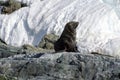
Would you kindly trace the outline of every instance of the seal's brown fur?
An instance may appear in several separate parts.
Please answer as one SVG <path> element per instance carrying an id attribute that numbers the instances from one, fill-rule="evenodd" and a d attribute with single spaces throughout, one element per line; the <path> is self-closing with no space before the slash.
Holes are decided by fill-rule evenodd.
<path id="1" fill-rule="evenodd" d="M 76 29 L 79 23 L 74 21 L 70 21 L 72 22 L 68 22 L 65 26 L 64 30 L 59 39 L 55 42 L 54 47 L 55 51 L 57 52 L 61 51 L 74 52 L 78 52 L 76 44 Z"/>

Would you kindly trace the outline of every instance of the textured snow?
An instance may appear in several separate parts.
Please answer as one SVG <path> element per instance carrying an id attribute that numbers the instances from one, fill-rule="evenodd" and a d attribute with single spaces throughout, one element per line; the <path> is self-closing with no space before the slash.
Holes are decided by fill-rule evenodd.
<path id="1" fill-rule="evenodd" d="M 78 21 L 79 25 L 77 29 L 77 44 L 80 51 L 96 51 L 105 54 L 107 54 L 115 56 L 120 56 L 120 39 L 119 34 L 120 36 L 120 30 L 119 25 L 120 27 L 119 12 L 120 8 L 117 6 L 120 6 L 119 4 L 119 0 L 70 0 L 18 0 L 16 1 L 21 1 L 28 4 L 30 6 L 22 8 L 9 15 L 5 15 L 1 14 L 0 17 L 0 38 L 4 40 L 9 44 L 15 46 L 20 46 L 24 44 L 37 45 L 40 41 L 43 36 L 48 33 L 54 33 L 60 36 L 62 32 L 66 23 L 70 21 Z"/>

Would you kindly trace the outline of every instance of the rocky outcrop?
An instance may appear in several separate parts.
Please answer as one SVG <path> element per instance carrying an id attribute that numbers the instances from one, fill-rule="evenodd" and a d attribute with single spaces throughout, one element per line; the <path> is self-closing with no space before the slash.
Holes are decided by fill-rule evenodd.
<path id="1" fill-rule="evenodd" d="M 15 80 L 36 80 L 120 80 L 120 59 L 117 59 L 113 57 L 106 56 L 95 54 L 77 53 L 72 53 L 62 52 L 60 53 L 38 53 L 22 54 L 11 56 L 7 58 L 1 58 L 0 61 L 0 74 L 2 77 L 9 78 L 9 77 Z"/>
<path id="2" fill-rule="evenodd" d="M 24 54 L 37 53 L 42 52 L 40 53 L 45 53 L 46 52 L 47 53 L 54 52 L 54 50 L 48 50 L 37 47 L 36 47 L 29 45 L 24 45 L 21 47 L 16 47 L 8 45 L 6 45 L 0 42 L 0 58 L 5 58 L 16 55 L 20 54 Z"/>
<path id="3" fill-rule="evenodd" d="M 48 34 L 44 36 L 39 44 L 39 47 L 44 49 L 48 49 L 51 50 L 49 49 L 54 49 L 54 46 L 55 40 L 56 42 L 59 37 L 57 35 L 53 34 Z"/>
<path id="4" fill-rule="evenodd" d="M 76 53 L 70 52 L 66 52 L 54 53 L 54 51 L 52 50 L 48 50 L 31 46 L 29 45 L 25 45 L 21 47 L 14 47 L 9 45 L 3 44 L 5 43 L 0 42 L 0 80 L 120 80 L 120 59 L 113 57 L 105 55 L 94 53 L 95 54 L 91 54 L 87 52 L 80 52 Z"/>
<path id="5" fill-rule="evenodd" d="M 27 4 L 23 3 L 13 0 L 9 0 L 4 2 L 2 1 L 0 2 L 0 6 L 3 6 L 2 10 L 1 8 L 1 13 L 4 14 L 9 14 L 15 11 L 16 10 L 21 9 L 19 8 L 27 6 Z"/>

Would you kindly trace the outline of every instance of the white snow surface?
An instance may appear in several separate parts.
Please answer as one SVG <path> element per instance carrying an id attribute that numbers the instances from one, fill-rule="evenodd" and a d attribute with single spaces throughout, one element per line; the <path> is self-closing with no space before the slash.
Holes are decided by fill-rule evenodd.
<path id="1" fill-rule="evenodd" d="M 17 0 L 28 4 L 30 6 L 22 8 L 8 15 L 0 14 L 0 38 L 4 40 L 8 44 L 15 46 L 20 46 L 24 44 L 29 44 L 34 46 L 38 45 L 44 35 L 50 33 L 54 33 L 60 36 L 63 30 L 66 23 L 70 21 L 78 21 L 79 25 L 77 29 L 77 36 L 76 34 L 77 40 L 77 45 L 79 49 L 79 51 L 93 51 L 108 55 L 111 55 L 116 57 L 120 57 L 120 28 L 119 11 L 118 7 L 114 6 L 116 5 L 115 3 L 119 3 L 119 0 L 70 0 Z M 112 2 L 116 1 L 114 4 Z"/>

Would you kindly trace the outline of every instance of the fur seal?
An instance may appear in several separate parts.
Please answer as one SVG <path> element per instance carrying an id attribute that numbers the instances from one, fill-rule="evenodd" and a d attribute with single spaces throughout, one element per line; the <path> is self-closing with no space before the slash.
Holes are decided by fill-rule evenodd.
<path id="1" fill-rule="evenodd" d="M 64 51 L 69 52 L 78 52 L 76 44 L 76 29 L 79 24 L 79 22 L 72 21 L 70 22 L 69 22 L 66 24 L 64 29 L 60 37 L 54 44 L 55 53 L 56 52 Z"/>

